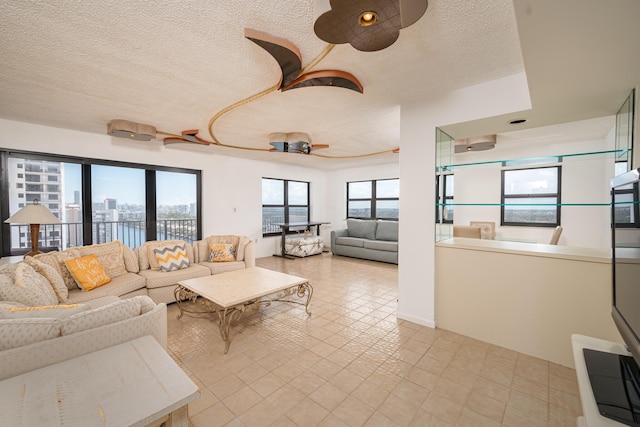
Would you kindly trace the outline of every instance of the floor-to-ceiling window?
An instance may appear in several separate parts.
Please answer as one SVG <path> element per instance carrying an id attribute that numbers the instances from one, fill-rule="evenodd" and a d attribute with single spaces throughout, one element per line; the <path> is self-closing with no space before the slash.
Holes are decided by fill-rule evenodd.
<path id="1" fill-rule="evenodd" d="M 0 179 L 1 198 L 0 209 L 2 219 L 1 256 L 27 253 L 31 248 L 29 224 L 5 224 L 3 221 L 34 200 L 46 207 L 60 220 L 60 224 L 52 225 L 42 224 L 40 228 L 39 248 L 64 249 L 86 244 L 110 242 L 117 239 L 133 248 L 148 240 L 176 238 L 191 242 L 201 237 L 200 206 L 201 171 L 63 156 L 40 153 L 0 150 L 0 159 L 3 173 Z"/>

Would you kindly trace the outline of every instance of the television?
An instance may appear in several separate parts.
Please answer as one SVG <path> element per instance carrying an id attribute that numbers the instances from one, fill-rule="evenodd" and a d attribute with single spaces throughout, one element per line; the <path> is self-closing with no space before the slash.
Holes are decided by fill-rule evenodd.
<path id="1" fill-rule="evenodd" d="M 639 199 L 640 169 L 636 169 L 617 176 L 611 180 L 612 278 L 612 318 L 631 355 L 627 356 L 587 349 L 583 350 L 588 374 L 595 400 L 601 415 L 627 425 L 640 426 L 640 340 L 640 203 Z"/>

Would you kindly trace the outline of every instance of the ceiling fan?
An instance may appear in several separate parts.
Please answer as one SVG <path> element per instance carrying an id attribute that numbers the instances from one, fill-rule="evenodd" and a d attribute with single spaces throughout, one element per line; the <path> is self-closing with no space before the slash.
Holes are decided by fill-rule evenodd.
<path id="1" fill-rule="evenodd" d="M 276 152 L 283 152 L 303 154 L 310 154 L 312 150 L 324 148 L 328 148 L 329 144 L 311 144 L 309 134 L 302 132 L 291 132 L 289 133 L 279 132 L 269 134 L 270 145 L 274 146 L 269 151 Z"/>

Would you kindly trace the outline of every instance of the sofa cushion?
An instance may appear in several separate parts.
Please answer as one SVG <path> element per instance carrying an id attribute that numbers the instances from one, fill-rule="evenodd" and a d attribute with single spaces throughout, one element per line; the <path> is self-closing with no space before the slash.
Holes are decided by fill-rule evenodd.
<path id="1" fill-rule="evenodd" d="M 123 244 L 122 246 L 123 256 L 125 267 L 127 271 L 133 273 L 137 273 L 139 270 L 138 258 L 133 249 Z"/>
<path id="2" fill-rule="evenodd" d="M 15 282 L 12 282 L 8 275 L 2 275 L 3 279 L 0 282 L 0 300 L 9 301 L 15 301 L 30 306 L 39 306 L 54 305 L 58 304 L 58 299 L 49 282 L 46 278 L 38 273 L 30 266 L 24 262 L 20 262 L 15 271 Z"/>
<path id="3" fill-rule="evenodd" d="M 376 240 L 364 240 L 364 248 L 376 250 L 385 251 L 398 252 L 398 243 L 396 242 Z"/>
<path id="4" fill-rule="evenodd" d="M 181 245 L 176 245 L 169 247 L 158 248 L 154 249 L 155 260 L 157 261 L 161 271 L 166 272 L 187 268 L 190 264 L 189 258 L 186 252 L 186 243 Z"/>
<path id="5" fill-rule="evenodd" d="M 95 254 L 91 254 L 74 259 L 65 261 L 67 267 L 71 273 L 79 287 L 85 291 L 89 291 L 104 285 L 111 281 L 111 277 L 107 275 L 104 268 Z"/>
<path id="6" fill-rule="evenodd" d="M 96 328 L 140 315 L 141 309 L 141 303 L 136 298 L 126 299 L 115 302 L 95 309 L 75 314 L 63 320 L 61 326 L 61 334 L 64 336 L 90 329 Z"/>
<path id="7" fill-rule="evenodd" d="M 74 314 L 89 310 L 91 306 L 87 304 L 73 304 L 69 305 L 61 305 L 43 306 L 20 308 L 22 307 L 4 307 L 0 308 L 0 319 L 11 319 L 34 318 L 62 318 L 70 316 Z"/>
<path id="8" fill-rule="evenodd" d="M 210 269 L 202 265 L 197 264 L 193 264 L 186 268 L 169 272 L 165 272 L 147 269 L 148 270 L 141 270 L 138 274 L 146 280 L 146 287 L 150 289 L 170 286 L 172 285 L 176 285 L 178 281 L 211 275 Z"/>
<path id="9" fill-rule="evenodd" d="M 377 224 L 377 220 L 370 220 L 348 219 L 347 224 L 348 233 L 349 237 L 353 237 L 369 239 L 375 239 L 376 230 Z"/>
<path id="10" fill-rule="evenodd" d="M 95 300 L 95 299 L 109 296 L 118 297 L 145 288 L 146 284 L 145 278 L 135 273 L 127 273 L 114 278 L 109 283 L 94 289 L 88 292 L 76 289 L 69 292 L 68 301 L 70 303 L 76 303 Z"/>
<path id="11" fill-rule="evenodd" d="M 64 280 L 65 284 L 69 290 L 78 289 L 77 284 L 64 263 L 64 261 L 74 259 L 82 256 L 80 252 L 77 248 L 72 248 L 59 252 L 51 252 L 42 254 L 38 254 L 34 256 L 35 259 L 51 266 L 56 269 L 56 270 Z"/>
<path id="12" fill-rule="evenodd" d="M 335 241 L 337 245 L 351 246 L 356 247 L 363 247 L 364 245 L 364 241 L 362 238 L 346 237 L 337 237 Z"/>
<path id="13" fill-rule="evenodd" d="M 61 335 L 61 324 L 59 320 L 49 318 L 43 319 L 29 318 L 27 319 L 0 319 L 0 351 L 23 346 L 38 342 L 55 338 Z"/>
<path id="14" fill-rule="evenodd" d="M 0 266 L 0 274 L 8 276 L 11 280 L 12 284 L 15 280 L 15 272 L 19 264 L 20 263 L 11 263 L 9 264 L 5 264 Z"/>
<path id="15" fill-rule="evenodd" d="M 243 261 L 227 262 L 211 262 L 205 261 L 206 262 L 197 263 L 210 269 L 211 274 L 217 274 L 232 271 L 243 269 L 245 268 L 245 264 Z"/>
<path id="16" fill-rule="evenodd" d="M 67 302 L 69 289 L 67 287 L 62 277 L 55 268 L 36 259 L 31 256 L 27 256 L 24 261 L 34 268 L 37 272 L 45 277 L 49 282 L 57 296 L 59 302 L 63 303 Z"/>
<path id="17" fill-rule="evenodd" d="M 95 255 L 109 277 L 113 278 L 118 276 L 127 272 L 125 265 L 122 246 L 121 242 L 117 240 L 108 243 L 83 246 L 77 248 L 82 256 Z"/>
<path id="18" fill-rule="evenodd" d="M 375 240 L 392 241 L 398 242 L 398 221 L 378 221 L 378 224 L 376 230 Z"/>

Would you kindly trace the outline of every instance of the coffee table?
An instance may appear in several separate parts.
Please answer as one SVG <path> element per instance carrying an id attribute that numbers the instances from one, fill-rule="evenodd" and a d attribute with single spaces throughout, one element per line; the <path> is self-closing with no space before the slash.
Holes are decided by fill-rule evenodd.
<path id="1" fill-rule="evenodd" d="M 225 344 L 225 354 L 227 354 L 230 346 L 230 325 L 233 320 L 239 320 L 243 314 L 256 311 L 262 306 L 267 306 L 276 301 L 304 305 L 307 314 L 311 315 L 309 305 L 313 292 L 313 288 L 307 279 L 258 267 L 254 267 L 181 281 L 173 292 L 180 312 L 176 318 L 180 319 L 184 312 L 192 314 L 213 313 L 218 314 L 220 332 Z M 303 301 L 298 301 L 287 298 L 295 295 Z"/>

